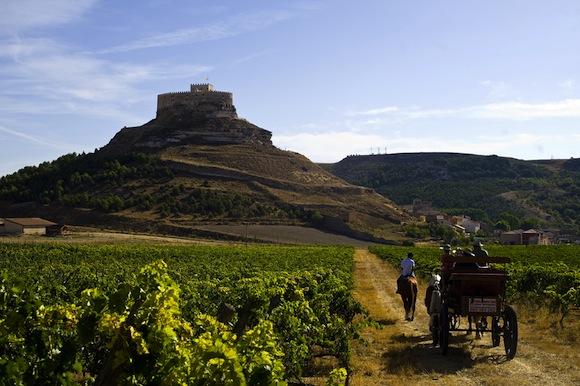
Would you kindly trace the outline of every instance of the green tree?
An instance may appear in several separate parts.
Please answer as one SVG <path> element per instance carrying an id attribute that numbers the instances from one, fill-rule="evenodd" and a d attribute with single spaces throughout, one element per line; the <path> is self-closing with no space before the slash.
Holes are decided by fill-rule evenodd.
<path id="1" fill-rule="evenodd" d="M 507 221 L 504 220 L 500 220 L 494 225 L 496 229 L 497 229 L 505 231 L 509 231 L 511 230 L 510 225 Z"/>
<path id="2" fill-rule="evenodd" d="M 536 217 L 529 217 L 522 220 L 521 224 L 521 228 L 525 230 L 532 229 L 537 229 L 541 227 L 541 225 L 540 220 Z"/>
<path id="3" fill-rule="evenodd" d="M 318 211 L 313 214 L 312 215 L 311 219 L 313 223 L 317 225 L 321 225 L 322 224 L 324 220 L 324 216 L 319 212 Z"/>
<path id="4" fill-rule="evenodd" d="M 425 227 L 420 227 L 418 224 L 414 223 L 408 223 L 403 226 L 403 230 L 405 231 L 405 235 L 408 237 L 413 238 L 425 238 L 430 235 L 429 234 L 429 230 Z"/>
<path id="5" fill-rule="evenodd" d="M 500 220 L 504 220 L 505 221 L 509 224 L 510 228 L 510 230 L 513 229 L 518 229 L 522 226 L 521 225 L 519 218 L 513 214 L 505 212 L 503 212 L 500 216 Z"/>

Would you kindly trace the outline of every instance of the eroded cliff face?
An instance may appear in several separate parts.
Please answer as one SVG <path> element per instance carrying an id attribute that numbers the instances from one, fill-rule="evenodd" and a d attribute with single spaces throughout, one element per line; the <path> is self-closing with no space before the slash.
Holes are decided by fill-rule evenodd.
<path id="1" fill-rule="evenodd" d="M 253 124 L 243 119 L 228 117 L 218 117 L 210 116 L 184 108 L 170 108 L 159 112 L 156 118 L 141 126 L 135 127 L 126 127 L 119 131 L 107 145 L 98 152 L 104 155 L 115 155 L 130 152 L 156 152 L 168 147 L 200 144 L 198 145 L 249 144 L 254 143 L 273 146 L 271 139 L 272 133 Z"/>

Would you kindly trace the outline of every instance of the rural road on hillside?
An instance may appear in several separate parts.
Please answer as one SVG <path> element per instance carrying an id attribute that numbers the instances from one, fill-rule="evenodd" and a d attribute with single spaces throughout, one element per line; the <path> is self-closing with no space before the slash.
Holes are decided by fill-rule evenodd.
<path id="1" fill-rule="evenodd" d="M 383 329 L 367 328 L 362 332 L 369 345 L 353 343 L 350 385 L 406 385 L 410 384 L 432 385 L 576 385 L 580 384 L 580 351 L 575 347 L 559 345 L 542 336 L 541 332 L 533 331 L 520 324 L 517 355 L 512 361 L 506 359 L 503 343 L 498 347 L 492 347 L 490 333 L 485 333 L 482 339 L 475 339 L 475 334 L 467 336 L 465 332 L 454 332 L 450 339 L 448 355 L 444 356 L 433 346 L 428 324 L 429 318 L 424 305 L 425 283 L 420 283 L 415 320 L 411 322 L 405 321 L 402 300 L 395 292 L 399 271 L 364 249 L 357 249 L 355 257 L 355 298 L 370 312 L 370 316 L 381 325 Z"/>

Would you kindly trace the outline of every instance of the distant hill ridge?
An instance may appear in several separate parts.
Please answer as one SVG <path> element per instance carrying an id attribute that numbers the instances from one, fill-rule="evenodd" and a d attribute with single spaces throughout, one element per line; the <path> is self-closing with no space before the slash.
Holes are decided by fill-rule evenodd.
<path id="1" fill-rule="evenodd" d="M 492 223 L 499 220 L 503 213 L 513 214 L 521 219 L 536 217 L 545 225 L 578 228 L 580 215 L 580 159 L 527 161 L 493 155 L 487 156 L 457 153 L 401 153 L 363 156 L 350 156 L 337 163 L 324 166 L 332 173 L 350 183 L 368 187 L 393 200 L 396 205 L 412 210 L 413 202 L 421 202 L 433 212 L 443 211 L 455 214 L 467 214 L 479 220 L 485 220 Z"/>

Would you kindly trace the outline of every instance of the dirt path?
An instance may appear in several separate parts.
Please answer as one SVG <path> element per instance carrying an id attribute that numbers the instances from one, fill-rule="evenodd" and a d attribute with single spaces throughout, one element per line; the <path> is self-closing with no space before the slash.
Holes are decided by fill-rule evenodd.
<path id="1" fill-rule="evenodd" d="M 399 272 L 364 249 L 358 249 L 355 256 L 355 297 L 371 313 L 371 317 L 381 325 L 382 329 L 368 328 L 362 333 L 369 345 L 354 343 L 352 353 L 351 385 L 408 385 L 411 380 L 415 384 L 428 385 L 432 384 L 443 385 L 576 385 L 580 384 L 580 351 L 573 347 L 565 347 L 551 341 L 548 336 L 543 342 L 542 332 L 530 330 L 524 324 L 519 326 L 520 333 L 516 357 L 510 361 L 506 360 L 503 343 L 498 347 L 492 347 L 489 333 L 479 340 L 463 332 L 453 332 L 450 340 L 448 354 L 444 357 L 437 348 L 433 347 L 428 325 L 429 318 L 424 303 L 425 283 L 420 283 L 417 311 L 413 322 L 405 322 L 403 305 L 400 296 L 395 293 L 395 283 Z"/>

